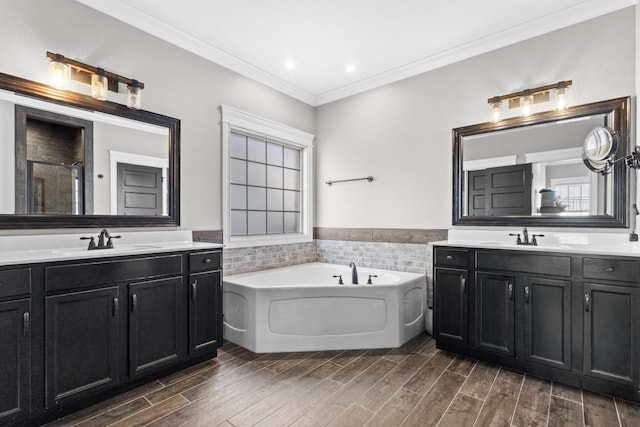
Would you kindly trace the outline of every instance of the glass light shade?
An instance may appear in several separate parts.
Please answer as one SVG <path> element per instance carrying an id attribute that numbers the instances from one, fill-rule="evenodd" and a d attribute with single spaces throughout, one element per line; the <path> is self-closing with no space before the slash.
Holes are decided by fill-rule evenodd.
<path id="1" fill-rule="evenodd" d="M 495 123 L 495 122 L 499 122 L 501 118 L 501 110 L 502 102 L 498 101 L 499 102 L 494 102 L 490 104 L 490 109 L 491 121 Z"/>
<path id="2" fill-rule="evenodd" d="M 566 109 L 569 104 L 569 87 L 563 88 L 558 88 L 553 91 L 555 107 L 555 110 L 561 111 Z"/>
<path id="3" fill-rule="evenodd" d="M 91 95 L 94 99 L 101 100 L 107 100 L 108 81 L 107 77 L 103 75 L 93 74 L 91 77 Z"/>
<path id="4" fill-rule="evenodd" d="M 533 95 L 525 95 L 520 98 L 520 100 L 521 116 L 526 117 L 532 115 Z"/>
<path id="5" fill-rule="evenodd" d="M 142 90 L 140 87 L 133 85 L 127 85 L 128 92 L 127 101 L 127 106 L 132 109 L 141 109 L 141 100 Z"/>
<path id="6" fill-rule="evenodd" d="M 49 69 L 51 80 L 51 85 L 57 89 L 65 89 L 70 79 L 71 71 L 70 66 L 67 64 L 55 61 L 51 61 L 49 65 Z"/>

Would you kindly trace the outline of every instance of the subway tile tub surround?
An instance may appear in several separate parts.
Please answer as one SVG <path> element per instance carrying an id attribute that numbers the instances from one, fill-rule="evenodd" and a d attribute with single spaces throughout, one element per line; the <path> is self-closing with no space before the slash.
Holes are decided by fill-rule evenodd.
<path id="1" fill-rule="evenodd" d="M 0 424 L 36 425 L 121 393 L 166 374 L 214 357 L 222 341 L 221 285 L 222 245 L 206 243 L 194 243 L 188 230 L 169 231 L 122 232 L 113 249 L 89 250 L 85 237 L 96 233 L 28 236 L 0 236 L 0 374 L 2 390 L 0 394 Z"/>
<path id="2" fill-rule="evenodd" d="M 497 363 L 518 370 L 584 389 L 640 402 L 640 283 L 640 244 L 628 242 L 626 234 L 594 233 L 544 232 L 544 243 L 538 246 L 517 245 L 513 237 L 508 237 L 508 231 L 482 230 L 452 230 L 448 241 L 434 243 L 435 306 L 434 319 L 434 334 L 439 348 Z"/>

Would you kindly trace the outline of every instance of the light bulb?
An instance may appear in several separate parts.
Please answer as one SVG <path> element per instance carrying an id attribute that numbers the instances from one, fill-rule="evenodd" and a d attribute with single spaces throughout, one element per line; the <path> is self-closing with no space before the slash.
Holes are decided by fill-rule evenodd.
<path id="1" fill-rule="evenodd" d="M 495 123 L 495 122 L 499 122 L 501 117 L 501 108 L 502 102 L 498 101 L 490 104 L 490 107 L 491 121 Z"/>
<path id="2" fill-rule="evenodd" d="M 565 110 L 568 106 L 569 102 L 568 103 L 569 92 L 568 94 L 569 88 L 565 87 L 563 88 L 558 88 L 554 90 L 555 100 L 555 109 L 559 111 Z"/>
<path id="3" fill-rule="evenodd" d="M 132 109 L 141 109 L 141 99 L 142 89 L 136 84 L 131 84 L 127 86 L 128 92 L 127 102 L 127 106 Z"/>
<path id="4" fill-rule="evenodd" d="M 523 95 L 520 99 L 521 114 L 523 117 L 527 117 L 531 115 L 532 114 L 531 107 L 533 103 L 533 96 L 531 95 Z"/>
<path id="5" fill-rule="evenodd" d="M 49 66 L 51 81 L 52 86 L 58 89 L 66 89 L 67 85 L 70 78 L 71 71 L 69 65 L 64 63 L 55 61 L 51 61 Z"/>
<path id="6" fill-rule="evenodd" d="M 91 95 L 94 99 L 101 100 L 107 100 L 108 81 L 107 77 L 103 75 L 99 74 L 93 74 L 91 77 Z"/>

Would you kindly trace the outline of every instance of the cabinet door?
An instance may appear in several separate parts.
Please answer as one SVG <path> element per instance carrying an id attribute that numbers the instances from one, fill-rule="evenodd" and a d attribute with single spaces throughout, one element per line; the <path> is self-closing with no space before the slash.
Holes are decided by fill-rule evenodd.
<path id="1" fill-rule="evenodd" d="M 477 345 L 479 349 L 506 356 L 514 356 L 514 292 L 515 280 L 514 276 L 501 274 L 478 272 L 476 276 L 476 329 Z"/>
<path id="2" fill-rule="evenodd" d="M 571 281 L 525 276 L 524 281 L 525 351 L 525 360 L 553 367 L 569 370 L 571 369 Z"/>
<path id="3" fill-rule="evenodd" d="M 179 354 L 180 330 L 180 298 L 182 286 L 182 278 L 172 278 L 141 282 L 129 285 L 129 372 L 131 376 L 136 376 L 165 365 L 177 359 Z"/>
<path id="4" fill-rule="evenodd" d="M 119 353 L 118 349 L 119 303 L 118 286 L 82 292 L 78 292 L 46 297 L 46 395 L 47 407 L 63 404 L 88 394 L 100 391 L 115 385 L 119 379 L 118 367 Z"/>
<path id="5" fill-rule="evenodd" d="M 221 338 L 220 323 L 221 304 L 220 287 L 220 271 L 210 272 L 190 275 L 189 329 L 189 350 L 190 354 L 202 353 L 216 349 L 219 345 L 219 341 Z"/>
<path id="6" fill-rule="evenodd" d="M 435 319 L 434 324 L 435 337 L 438 340 L 467 345 L 468 341 L 468 271 L 464 270 L 444 268 L 436 268 L 435 272 L 434 299 L 435 303 L 434 314 Z"/>
<path id="7" fill-rule="evenodd" d="M 583 287 L 584 327 L 584 374 L 628 385 L 638 385 L 639 332 L 637 328 L 640 323 L 640 311 L 637 306 L 640 302 L 638 289 L 628 286 L 617 286 L 605 284 L 584 283 Z"/>
<path id="8" fill-rule="evenodd" d="M 30 299 L 25 299 L 0 303 L 0 376 L 1 380 L 0 395 L 0 424 L 3 424 L 4 420 L 10 420 L 29 413 L 30 409 L 31 380 L 30 369 L 31 354 L 30 337 Z"/>

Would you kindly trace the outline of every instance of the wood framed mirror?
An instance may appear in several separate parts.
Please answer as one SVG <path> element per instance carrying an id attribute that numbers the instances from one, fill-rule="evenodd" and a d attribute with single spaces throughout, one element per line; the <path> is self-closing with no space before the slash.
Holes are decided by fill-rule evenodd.
<path id="1" fill-rule="evenodd" d="M 496 123 L 485 123 L 457 128 L 452 130 L 453 160 L 453 225 L 488 226 L 590 227 L 625 228 L 629 222 L 629 171 L 623 162 L 617 162 L 607 174 L 595 173 L 586 167 L 582 158 L 582 149 L 585 139 L 594 128 L 606 127 L 617 133 L 619 143 L 616 158 L 628 155 L 630 147 L 631 103 L 630 97 L 625 97 L 572 107 L 563 111 L 549 111 L 526 117 L 509 118 Z"/>
<path id="2" fill-rule="evenodd" d="M 86 95 L 55 89 L 47 85 L 0 73 L 0 125 L 0 154 L 0 229 L 176 226 L 180 225 L 180 120 L 148 111 L 129 109 L 124 105 L 108 101 L 98 101 Z"/>

